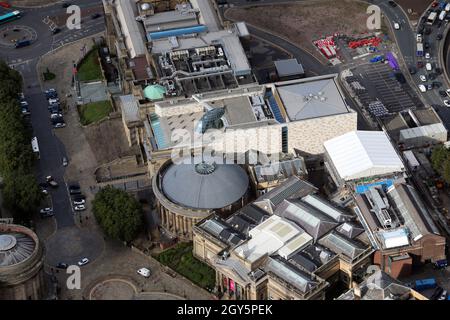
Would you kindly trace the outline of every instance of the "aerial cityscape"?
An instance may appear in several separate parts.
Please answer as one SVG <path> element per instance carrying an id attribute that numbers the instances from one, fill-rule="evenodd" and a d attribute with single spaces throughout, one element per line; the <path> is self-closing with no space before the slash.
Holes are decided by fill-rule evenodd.
<path id="1" fill-rule="evenodd" d="M 282 300 L 450 300 L 450 269 L 448 265 L 450 228 L 450 0 L 12 0 L 0 2 L 0 300 L 175 300 L 174 314 L 211 317 L 215 314 L 272 315 L 271 301 Z M 194 301 L 224 304 L 225 310 L 197 305 Z M 248 305 L 228 304 L 244 299 Z"/>

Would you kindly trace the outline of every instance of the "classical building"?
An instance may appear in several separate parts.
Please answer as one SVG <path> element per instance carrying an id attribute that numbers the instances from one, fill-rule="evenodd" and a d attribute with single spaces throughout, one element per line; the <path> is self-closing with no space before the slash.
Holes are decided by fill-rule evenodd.
<path id="1" fill-rule="evenodd" d="M 216 270 L 216 290 L 233 299 L 297 299 L 301 300 L 324 299 L 327 288 L 341 282 L 350 288 L 353 281 L 362 277 L 371 260 L 373 252 L 363 228 L 356 220 L 355 216 L 334 206 L 319 196 L 315 187 L 307 182 L 293 176 L 278 187 L 265 194 L 227 219 L 213 216 L 203 220 L 194 226 L 194 256 L 208 264 Z"/>
<path id="2" fill-rule="evenodd" d="M 0 300 L 37 300 L 45 298 L 47 291 L 46 281 L 44 273 L 44 249 L 43 245 L 33 231 L 25 227 L 11 224 L 0 224 Z"/>
<path id="3" fill-rule="evenodd" d="M 232 213 L 246 205 L 249 187 L 249 179 L 245 170 L 239 166 L 234 164 L 199 163 L 181 164 L 175 164 L 168 160 L 153 178 L 153 189 L 157 202 L 157 209 L 159 214 L 161 227 L 183 240 L 192 240 L 192 226 L 214 213 L 226 218 Z"/>

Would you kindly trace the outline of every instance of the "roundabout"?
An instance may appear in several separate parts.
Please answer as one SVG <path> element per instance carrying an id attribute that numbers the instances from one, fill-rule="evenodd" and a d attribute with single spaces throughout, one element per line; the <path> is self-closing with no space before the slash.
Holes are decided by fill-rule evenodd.
<path id="1" fill-rule="evenodd" d="M 37 39 L 37 32 L 32 28 L 27 26 L 21 25 L 9 25 L 11 26 L 6 26 L 0 29 L 0 46 L 11 48 L 15 48 L 15 43 L 19 41 L 28 40 L 34 43 Z"/>
<path id="2" fill-rule="evenodd" d="M 138 288 L 140 287 L 132 278 L 123 276 L 114 276 L 110 278 L 98 281 L 92 285 L 88 293 L 88 299 L 91 300 L 186 300 L 182 297 L 171 293 L 153 291 L 143 292 Z"/>

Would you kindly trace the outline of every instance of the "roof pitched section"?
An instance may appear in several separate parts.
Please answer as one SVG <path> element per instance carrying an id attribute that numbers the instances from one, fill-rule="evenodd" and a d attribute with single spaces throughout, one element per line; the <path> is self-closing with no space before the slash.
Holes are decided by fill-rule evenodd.
<path id="1" fill-rule="evenodd" d="M 274 189 L 263 195 L 254 202 L 257 203 L 264 200 L 269 200 L 273 206 L 277 206 L 281 203 L 286 199 L 296 198 L 300 198 L 317 191 L 317 188 L 311 184 L 295 176 L 292 176 L 284 183 L 280 186 Z"/>
<path id="2" fill-rule="evenodd" d="M 378 175 L 384 175 L 404 171 L 404 165 L 387 136 L 383 131 L 353 131 L 329 140 L 324 143 L 324 147 L 330 158 L 340 177 L 345 180 L 351 180 Z"/>
<path id="3" fill-rule="evenodd" d="M 285 201 L 276 208 L 275 214 L 285 218 L 295 223 L 304 229 L 307 233 L 313 237 L 315 241 L 338 225 L 338 223 L 308 204 L 304 203 L 299 200 L 283 200 Z"/>

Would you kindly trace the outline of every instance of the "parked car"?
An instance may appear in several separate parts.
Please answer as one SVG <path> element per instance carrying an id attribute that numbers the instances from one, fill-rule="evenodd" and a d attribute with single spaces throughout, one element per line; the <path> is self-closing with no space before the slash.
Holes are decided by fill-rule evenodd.
<path id="1" fill-rule="evenodd" d="M 395 30 L 399 30 L 400 28 L 400 27 L 399 23 L 395 22 L 394 23 L 394 28 Z"/>
<path id="2" fill-rule="evenodd" d="M 424 93 L 425 92 L 427 91 L 427 87 L 426 89 L 425 85 L 419 84 L 421 85 L 418 85 L 419 90 Z"/>
<path id="3" fill-rule="evenodd" d="M 145 268 L 139 268 L 141 269 L 137 270 L 137 273 L 141 275 L 146 278 L 150 277 L 151 273 L 149 269 Z"/>
<path id="4" fill-rule="evenodd" d="M 109 55 L 108 54 L 105 58 L 106 63 L 110 64 L 111 63 L 111 59 Z"/>
<path id="5" fill-rule="evenodd" d="M 447 260 L 445 259 L 441 260 L 439 260 L 434 263 L 434 268 L 437 269 L 445 269 L 448 265 Z"/>
<path id="6" fill-rule="evenodd" d="M 54 188 L 58 187 L 58 183 L 54 180 L 52 176 L 47 176 L 46 179 L 47 183 L 52 187 Z"/>
<path id="7" fill-rule="evenodd" d="M 424 64 L 423 61 L 417 61 L 417 68 L 423 68 Z"/>
<path id="8" fill-rule="evenodd" d="M 40 213 L 41 217 L 49 217 L 54 215 L 53 208 L 47 207 L 42 209 L 41 208 Z"/>
<path id="9" fill-rule="evenodd" d="M 75 205 L 74 208 L 75 211 L 82 211 L 86 210 L 86 209 L 85 205 L 81 204 L 82 205 Z"/>
<path id="10" fill-rule="evenodd" d="M 66 269 L 68 268 L 68 264 L 61 262 L 59 262 L 56 266 L 56 268 L 62 269 Z"/>
<path id="11" fill-rule="evenodd" d="M 63 157 L 62 160 L 62 164 L 65 168 L 68 164 L 68 161 L 66 157 Z"/>
<path id="12" fill-rule="evenodd" d="M 431 57 L 430 53 L 428 51 L 426 54 L 425 52 L 425 57 L 426 59 L 430 59 Z"/>
<path id="13" fill-rule="evenodd" d="M 73 199 L 72 200 L 73 204 L 76 205 L 84 205 L 86 202 L 84 198 L 75 198 Z"/>
<path id="14" fill-rule="evenodd" d="M 420 75 L 419 77 L 422 82 L 426 82 L 427 80 L 426 76 L 424 75 Z"/>
<path id="15" fill-rule="evenodd" d="M 78 265 L 81 266 L 83 266 L 89 263 L 90 262 L 88 258 L 85 258 L 81 259 L 79 262 L 78 260 Z"/>
<path id="16" fill-rule="evenodd" d="M 427 71 L 431 71 L 432 70 L 432 66 L 431 63 L 426 63 L 426 65 L 425 66 Z"/>
<path id="17" fill-rule="evenodd" d="M 430 298 L 432 300 L 437 300 L 442 294 L 444 290 L 443 288 L 438 286 L 439 287 L 436 287 L 433 293 Z"/>
<path id="18" fill-rule="evenodd" d="M 436 38 L 438 41 L 442 40 L 443 36 L 442 34 L 438 34 L 436 37 Z"/>
<path id="19" fill-rule="evenodd" d="M 442 74 L 442 69 L 438 67 L 435 68 L 435 73 L 438 75 Z"/>
<path id="20" fill-rule="evenodd" d="M 79 184 L 80 183 L 70 183 L 68 187 L 69 189 L 69 193 L 72 195 L 81 194 L 81 188 Z"/>
<path id="21" fill-rule="evenodd" d="M 411 66 L 410 68 L 409 66 L 409 72 L 412 76 L 413 75 L 416 73 L 416 68 Z"/>
<path id="22" fill-rule="evenodd" d="M 443 102 L 446 107 L 450 107 L 450 100 L 444 100 Z"/>
<path id="23" fill-rule="evenodd" d="M 4 8 L 8 8 L 7 9 L 11 7 L 11 5 L 9 3 L 5 2 L 0 2 L 0 6 Z"/>
<path id="24" fill-rule="evenodd" d="M 450 89 L 446 89 L 446 93 L 449 98 L 450 96 Z"/>
<path id="25" fill-rule="evenodd" d="M 61 32 L 61 29 L 59 28 L 55 28 L 52 30 L 52 34 L 54 35 L 57 34 Z"/>
<path id="26" fill-rule="evenodd" d="M 447 94 L 446 91 L 442 90 L 440 90 L 439 93 L 440 96 L 445 98 L 446 96 L 447 98 Z"/>
<path id="27" fill-rule="evenodd" d="M 63 8 L 67 8 L 72 5 L 70 2 L 64 2 L 62 6 Z"/>
<path id="28" fill-rule="evenodd" d="M 447 290 L 443 290 L 443 291 L 438 299 L 439 300 L 447 300 Z"/>
<path id="29" fill-rule="evenodd" d="M 93 19 L 96 19 L 102 16 L 101 15 L 100 13 L 95 13 L 91 15 L 92 20 Z"/>

